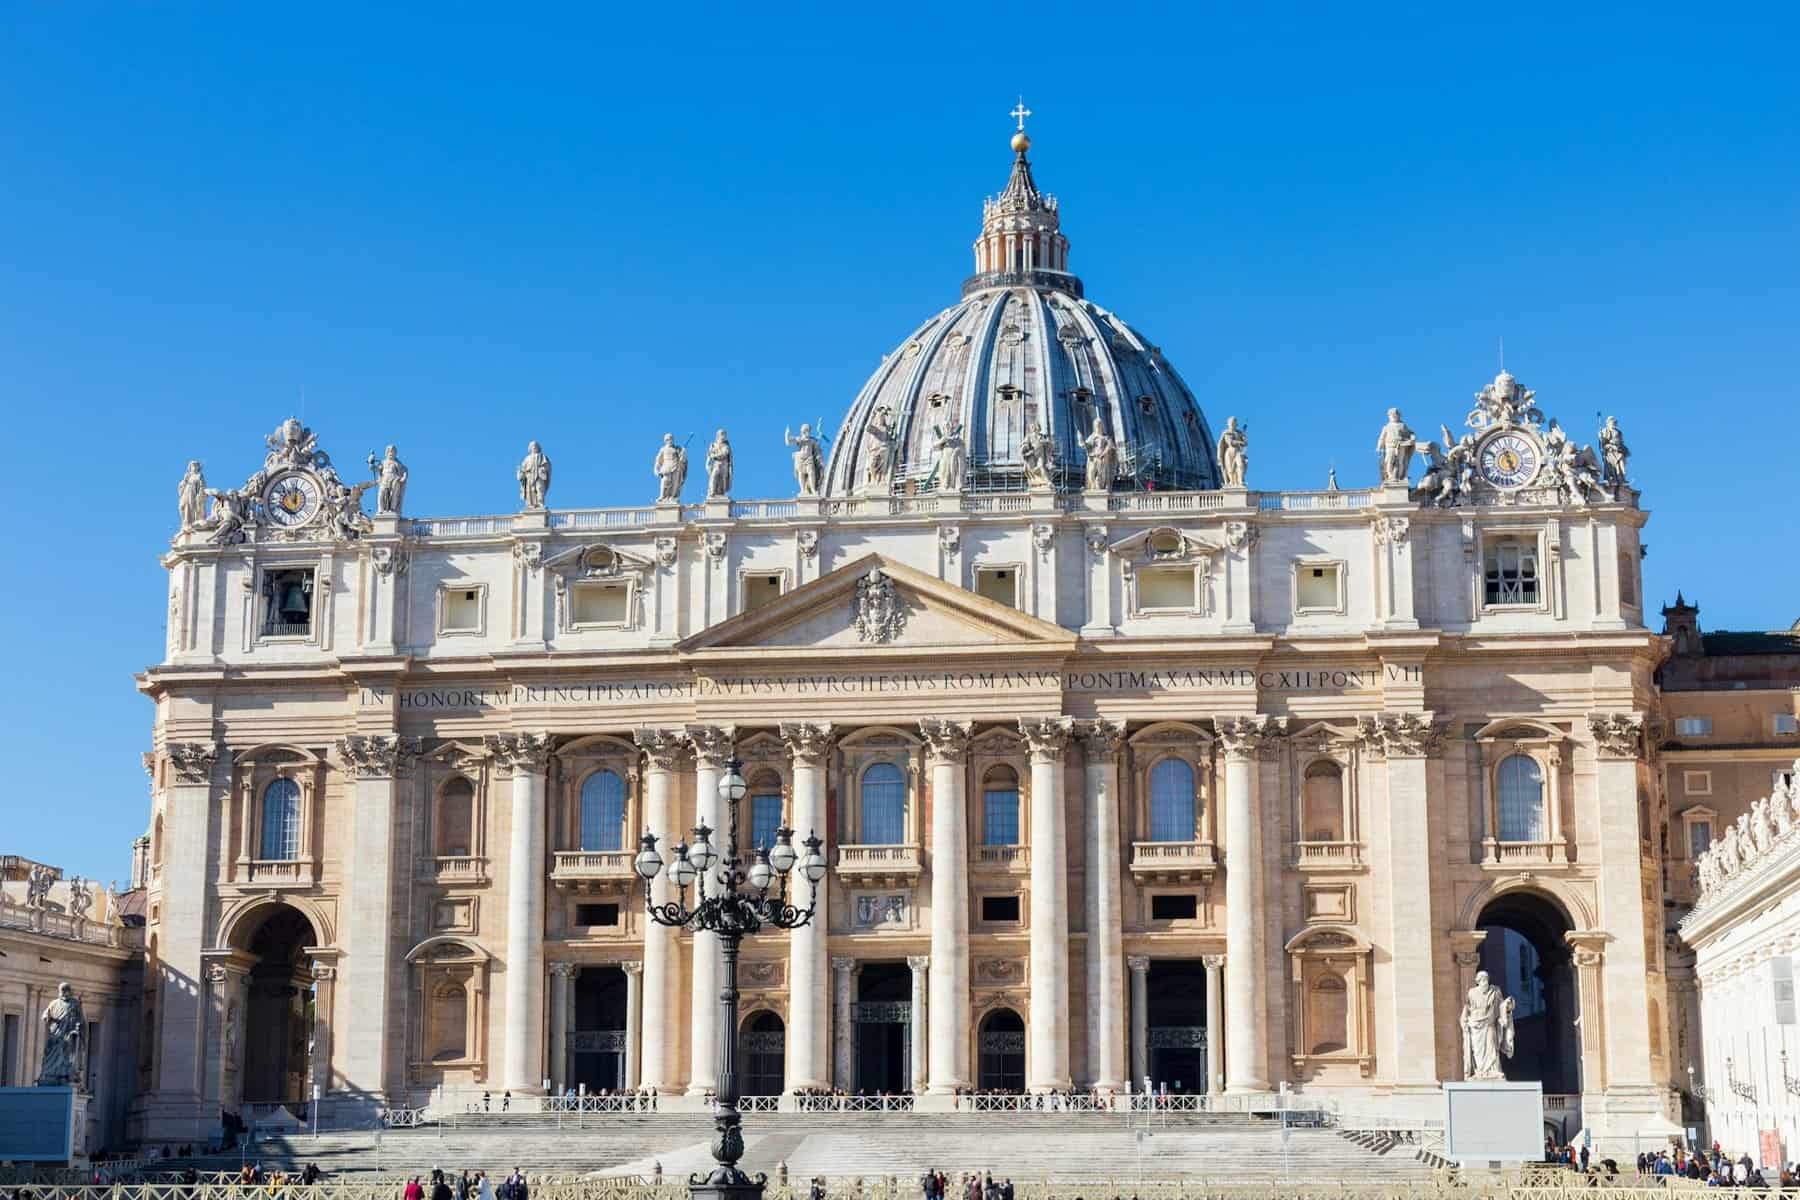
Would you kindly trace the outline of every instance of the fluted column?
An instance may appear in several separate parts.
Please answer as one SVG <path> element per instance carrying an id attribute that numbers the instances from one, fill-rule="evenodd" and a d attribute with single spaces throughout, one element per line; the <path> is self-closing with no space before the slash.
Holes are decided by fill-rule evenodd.
<path id="1" fill-rule="evenodd" d="M 567 1035 L 569 1031 L 572 987 L 577 968 L 573 962 L 554 962 L 548 966 L 551 993 L 550 1076 L 553 1094 L 561 1094 L 567 1085 L 568 1071 Z"/>
<path id="2" fill-rule="evenodd" d="M 621 962 L 620 967 L 626 978 L 627 992 L 627 1021 L 624 1070 L 626 1087 L 634 1089 L 640 1086 L 642 1075 L 642 986 L 643 962 Z"/>
<path id="3" fill-rule="evenodd" d="M 1125 1081 L 1124 1008 L 1118 766 L 1125 724 L 1097 719 L 1082 723 L 1080 730 L 1086 761 L 1087 869 L 1085 873 L 1086 956 L 1088 1072 L 1093 1087 L 1110 1091 L 1120 1091 Z"/>
<path id="4" fill-rule="evenodd" d="M 923 719 L 919 728 L 928 748 L 932 804 L 929 856 L 931 887 L 931 945 L 929 985 L 927 1066 L 930 1092 L 943 1095 L 973 1085 L 969 1067 L 970 1011 L 970 965 L 968 943 L 968 875 L 969 861 L 965 783 L 968 746 L 972 730 L 971 721 Z"/>
<path id="5" fill-rule="evenodd" d="M 504 1037 L 501 1061 L 501 1087 L 516 1092 L 534 1092 L 541 1086 L 543 1016 L 537 993 L 543 977 L 545 814 L 545 781 L 551 744 L 546 733 L 523 733 L 490 739 L 489 744 L 504 765 L 512 770 L 507 890 Z M 351 991 L 358 996 L 359 1014 L 366 999 L 350 979 Z"/>
<path id="6" fill-rule="evenodd" d="M 679 1071 L 674 1052 L 677 1043 L 672 1015 L 677 949 L 675 930 L 646 921 L 643 958 L 642 1035 L 642 1087 L 665 1094 L 673 1089 Z M 672 729 L 644 727 L 635 731 L 635 739 L 645 755 L 645 824 L 661 840 L 661 853 L 666 863 L 673 861 L 672 844 L 685 838 L 675 826 L 675 773 L 683 763 L 686 748 L 683 732 Z M 652 882 L 654 902 L 662 905 L 675 897 L 667 869 Z"/>
<path id="7" fill-rule="evenodd" d="M 853 957 L 833 956 L 831 962 L 833 973 L 833 1070 L 834 1086 L 847 1091 L 854 1090 L 854 1053 L 852 1015 L 857 961 Z"/>
<path id="8" fill-rule="evenodd" d="M 702 1096 L 717 1088 L 721 975 L 720 945 L 716 934 L 695 929 L 692 938 L 692 985 L 691 990 L 689 1096 Z M 703 824 L 715 831 L 713 845 L 722 854 L 728 817 L 719 794 L 719 782 L 733 750 L 734 728 L 690 724 L 685 731 L 694 754 L 696 766 L 696 824 Z"/>
<path id="9" fill-rule="evenodd" d="M 381 735 L 354 735 L 338 740 L 337 755 L 355 779 L 347 902 L 346 986 L 357 998 L 359 1019 L 349 1025 L 342 1040 L 344 1070 L 349 1087 L 372 1097 L 385 1097 L 388 1081 L 389 1020 L 395 919 L 394 862 L 395 776 L 410 772 L 419 750 L 418 739 Z M 541 799 L 542 774 L 537 777 Z"/>
<path id="10" fill-rule="evenodd" d="M 1130 956 L 1127 962 L 1131 980 L 1131 1066 L 1134 1087 L 1149 1088 L 1148 1021 L 1148 985 L 1147 974 L 1150 963 L 1149 956 Z"/>
<path id="11" fill-rule="evenodd" d="M 1265 985 L 1255 923 L 1261 910 L 1261 870 L 1256 851 L 1255 755 L 1269 728 L 1270 718 L 1259 716 L 1221 719 L 1215 723 L 1225 754 L 1225 860 L 1227 923 L 1227 959 L 1224 970 L 1227 1016 L 1226 1063 L 1228 1092 L 1264 1091 L 1268 1089 Z"/>
<path id="12" fill-rule="evenodd" d="M 1208 1095 L 1216 1096 L 1222 1093 L 1224 1085 L 1222 1054 L 1224 1049 L 1222 978 L 1226 956 L 1219 954 L 1203 955 L 1203 961 L 1206 971 L 1207 1052 L 1206 1063 L 1206 1090 Z"/>
<path id="13" fill-rule="evenodd" d="M 1068 1018 L 1069 999 L 1066 834 L 1062 791 L 1063 757 L 1073 726 L 1069 717 L 1020 719 L 1020 727 L 1029 745 L 1031 766 L 1030 837 L 1031 841 L 1029 960 L 1030 967 L 1027 1087 L 1034 1091 L 1062 1090 L 1071 1087 Z"/>
<path id="14" fill-rule="evenodd" d="M 916 1095 L 922 1094 L 927 1087 L 926 1029 L 929 956 L 909 956 L 907 960 L 911 973 L 911 997 L 909 1032 L 909 1078 L 911 1091 Z"/>
<path id="15" fill-rule="evenodd" d="M 827 1002 L 826 957 L 828 921 L 828 886 L 820 886 L 813 920 L 790 933 L 790 1018 L 787 1033 L 787 1090 L 828 1088 L 830 1080 L 827 1064 Z M 812 834 L 827 839 L 826 766 L 834 735 L 830 723 L 783 722 L 779 729 L 792 757 L 795 843 Z"/>

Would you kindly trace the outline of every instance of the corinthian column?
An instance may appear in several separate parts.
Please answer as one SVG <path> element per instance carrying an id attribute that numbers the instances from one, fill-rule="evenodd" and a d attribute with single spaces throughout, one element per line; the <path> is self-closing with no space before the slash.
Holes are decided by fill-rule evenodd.
<path id="1" fill-rule="evenodd" d="M 716 1089 L 719 1052 L 719 1024 L 721 973 L 720 945 L 716 934 L 696 929 L 692 936 L 693 969 L 691 994 L 689 1096 L 702 1096 Z M 685 732 L 696 759 L 696 821 L 716 831 L 712 842 L 718 853 L 723 854 L 727 818 L 719 792 L 719 782 L 733 750 L 734 728 L 690 724 Z"/>
<path id="2" fill-rule="evenodd" d="M 656 1092 L 669 1093 L 673 1088 L 678 1069 L 674 1060 L 675 1033 L 671 1014 L 676 952 L 675 930 L 647 920 L 643 950 L 641 1086 Z M 635 731 L 635 739 L 645 756 L 645 822 L 649 831 L 663 841 L 661 852 L 666 863 L 673 863 L 672 844 L 679 838 L 675 829 L 674 774 L 685 754 L 684 734 L 674 729 L 642 727 Z M 663 870 L 652 882 L 653 902 L 660 905 L 674 898 L 668 870 Z"/>
<path id="3" fill-rule="evenodd" d="M 626 1089 L 636 1089 L 641 1085 L 642 1001 L 643 963 L 626 961 L 619 964 L 626 979 L 627 995 L 627 1021 L 624 1072 Z"/>
<path id="4" fill-rule="evenodd" d="M 1031 855 L 1030 878 L 1028 1089 L 1041 1092 L 1071 1088 L 1068 1018 L 1069 999 L 1066 840 L 1063 798 L 1063 757 L 1074 723 L 1067 717 L 1020 719 L 1020 728 L 1029 745 L 1031 766 L 1030 835 Z"/>
<path id="5" fill-rule="evenodd" d="M 1082 723 L 1080 730 L 1086 759 L 1087 865 L 1085 885 L 1088 1070 L 1093 1087 L 1110 1091 L 1121 1091 L 1125 1079 L 1124 1020 L 1124 986 L 1118 802 L 1118 759 L 1124 732 L 1124 723 L 1099 720 Z"/>
<path id="6" fill-rule="evenodd" d="M 1206 1091 L 1209 1096 L 1219 1095 L 1223 1090 L 1224 1074 L 1221 1068 L 1221 1055 L 1223 1050 L 1222 979 L 1225 956 L 1220 954 L 1203 955 L 1206 977 L 1207 1046 L 1206 1051 Z"/>
<path id="7" fill-rule="evenodd" d="M 489 746 L 512 773 L 504 989 L 504 1042 L 501 1060 L 501 1085 L 505 1090 L 530 1092 L 541 1088 L 543 1016 L 537 994 L 543 974 L 545 815 L 545 782 L 551 741 L 545 733 L 523 733 L 489 739 Z M 359 1013 L 365 1000 L 351 978 L 350 991 L 358 996 Z"/>
<path id="8" fill-rule="evenodd" d="M 1227 1091 L 1234 1092 L 1264 1091 L 1268 1089 L 1265 987 L 1256 924 L 1261 907 L 1261 871 L 1257 853 L 1255 783 L 1255 752 L 1270 729 L 1270 717 L 1258 716 L 1220 719 L 1215 723 L 1226 758 L 1225 805 L 1225 863 L 1227 922 L 1227 955 L 1225 969 Z"/>
<path id="9" fill-rule="evenodd" d="M 346 986 L 358 1001 L 359 1019 L 348 1027 L 343 1042 L 345 1076 L 350 1087 L 375 1097 L 385 1096 L 388 1082 L 387 1062 L 394 928 L 395 775 L 410 771 L 419 749 L 418 739 L 379 735 L 353 735 L 337 741 L 338 756 L 355 779 L 347 911 Z"/>
<path id="10" fill-rule="evenodd" d="M 929 985 L 927 1062 L 930 1093 L 945 1094 L 970 1086 L 969 1058 L 968 843 L 964 783 L 972 722 L 929 718 L 919 721 L 920 733 L 928 745 L 927 759 L 931 774 L 932 809 L 929 854 L 931 885 L 931 947 Z"/>
<path id="11" fill-rule="evenodd" d="M 910 1088 L 916 1096 L 926 1090 L 926 1044 L 927 984 L 930 961 L 929 956 L 909 956 L 907 960 L 911 973 L 911 984 L 909 1022 L 909 1074 Z"/>
<path id="12" fill-rule="evenodd" d="M 831 1083 L 827 1069 L 827 1000 L 826 959 L 828 912 L 828 885 L 821 885 L 812 921 L 790 933 L 790 1019 L 787 1035 L 787 1090 L 827 1088 Z M 827 837 L 825 768 L 834 736 L 830 723 L 783 722 L 779 729 L 792 757 L 796 841 L 809 836 Z M 790 884 L 806 891 L 805 882 Z"/>

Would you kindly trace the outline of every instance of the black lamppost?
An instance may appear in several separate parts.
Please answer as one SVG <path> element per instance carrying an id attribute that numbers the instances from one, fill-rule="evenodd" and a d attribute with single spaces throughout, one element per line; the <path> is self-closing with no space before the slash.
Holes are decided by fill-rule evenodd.
<path id="1" fill-rule="evenodd" d="M 645 833 L 633 866 L 644 882 L 647 913 L 655 923 L 717 934 L 725 972 L 722 991 L 713 1153 L 718 1165 L 708 1174 L 689 1177 L 690 1194 L 721 1200 L 760 1200 L 766 1181 L 765 1174 L 748 1175 L 736 1166 L 744 1150 L 740 1123 L 737 1069 L 738 959 L 741 940 L 766 925 L 791 930 L 808 924 L 814 915 L 818 888 L 828 870 L 820 839 L 812 832 L 804 841 L 805 856 L 801 859 L 792 842 L 793 830 L 778 828 L 772 848 L 757 848 L 748 870 L 740 868 L 737 807 L 747 790 L 738 758 L 728 760 L 718 791 L 727 813 L 728 831 L 722 859 L 709 841 L 714 831 L 701 824 L 691 831 L 695 844 L 677 843 L 666 873 L 680 896 L 658 905 L 651 890 L 655 877 L 666 869 L 653 834 Z M 788 903 L 788 880 L 796 865 L 810 886 L 809 902 L 804 909 Z M 686 888 L 697 880 L 700 887 L 694 908 L 686 906 Z"/>

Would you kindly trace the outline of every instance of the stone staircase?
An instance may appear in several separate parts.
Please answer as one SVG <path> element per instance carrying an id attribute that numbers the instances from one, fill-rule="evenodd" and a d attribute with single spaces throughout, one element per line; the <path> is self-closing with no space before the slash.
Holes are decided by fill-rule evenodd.
<path id="1" fill-rule="evenodd" d="M 1278 1120 L 1245 1114 L 1181 1114 L 1155 1115 L 1023 1113 L 963 1114 L 745 1114 L 745 1169 L 775 1174 L 784 1162 L 790 1178 L 869 1176 L 915 1177 L 931 1166 L 953 1174 L 979 1170 L 1014 1179 L 1151 1178 L 1273 1179 L 1287 1173 L 1314 1181 L 1378 1182 L 1429 1178 L 1431 1169 L 1410 1146 L 1382 1135 L 1346 1134 L 1323 1128 L 1290 1129 L 1285 1150 Z M 272 1137 L 257 1144 L 247 1155 L 268 1168 L 296 1169 L 312 1161 L 328 1172 L 427 1173 L 436 1165 L 447 1170 L 482 1169 L 498 1176 L 520 1165 L 529 1173 L 586 1173 L 648 1177 L 658 1172 L 673 1182 L 710 1164 L 711 1118 L 700 1114 L 566 1116 L 559 1128 L 554 1117 L 534 1114 L 487 1114 L 415 1129 Z M 239 1154 L 201 1161 L 203 1167 L 236 1168 Z"/>

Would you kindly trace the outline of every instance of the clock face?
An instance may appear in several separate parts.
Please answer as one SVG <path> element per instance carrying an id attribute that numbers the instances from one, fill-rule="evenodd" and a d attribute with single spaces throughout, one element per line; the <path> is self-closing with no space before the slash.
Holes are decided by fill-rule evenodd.
<path id="1" fill-rule="evenodd" d="M 1515 490 L 1525 486 L 1536 476 L 1540 463 L 1540 452 L 1534 441 L 1519 433 L 1509 432 L 1496 435 L 1481 445 L 1478 458 L 1481 475 L 1491 485 L 1506 490 Z"/>
<path id="2" fill-rule="evenodd" d="M 304 472 L 289 472 L 278 477 L 268 487 L 264 495 L 264 505 L 269 518 L 274 524 L 286 527 L 297 527 L 310 521 L 318 514 L 322 503 L 322 490 L 316 479 Z"/>

